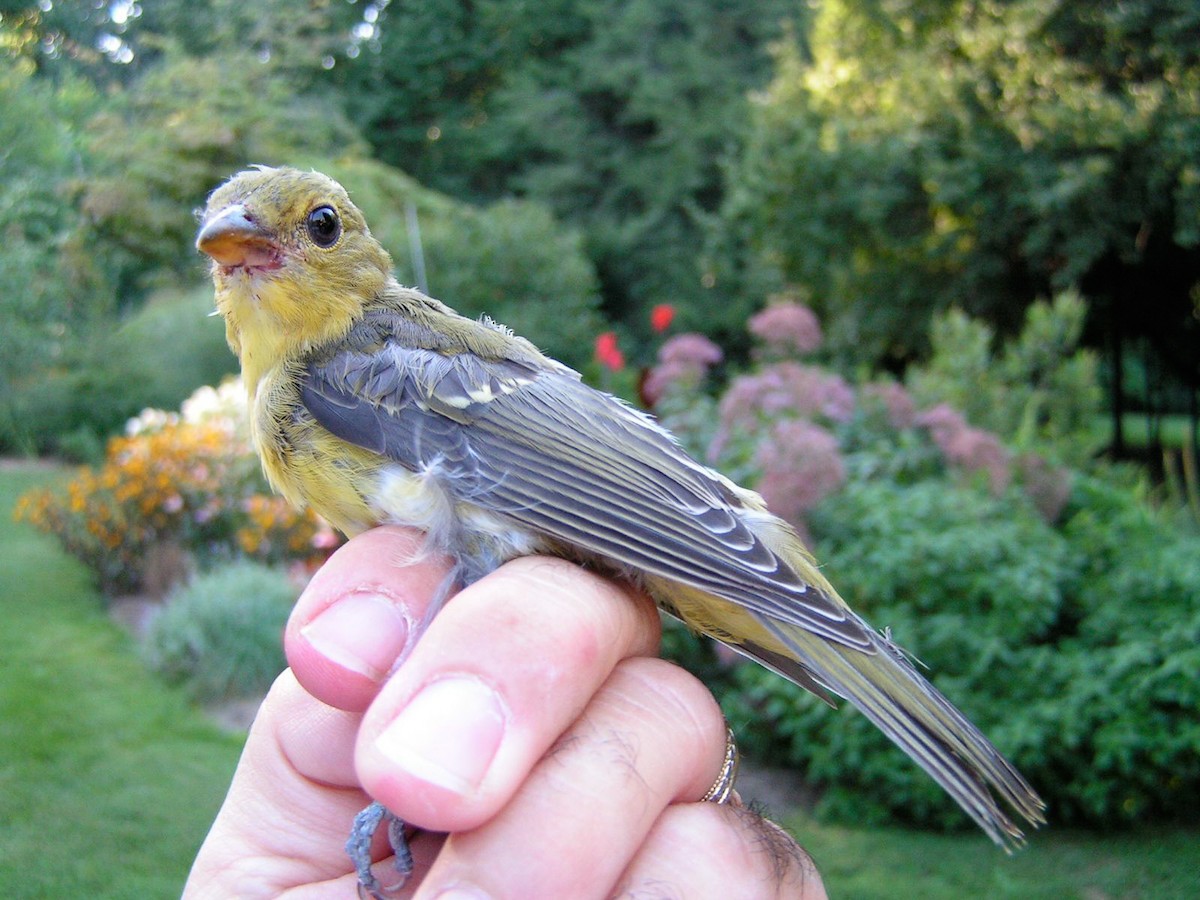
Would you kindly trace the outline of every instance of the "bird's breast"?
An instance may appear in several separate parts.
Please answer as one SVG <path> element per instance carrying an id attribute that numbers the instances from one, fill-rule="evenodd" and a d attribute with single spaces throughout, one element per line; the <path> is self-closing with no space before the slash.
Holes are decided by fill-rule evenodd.
<path id="1" fill-rule="evenodd" d="M 293 380 L 284 373 L 273 373 L 253 385 L 248 385 L 251 413 L 251 434 L 265 473 L 272 487 L 295 506 L 311 508 L 344 534 L 354 536 L 378 523 L 371 501 L 379 475 L 387 462 L 377 455 L 339 439 L 317 424 L 302 406 Z"/>
<path id="2" fill-rule="evenodd" d="M 415 470 L 337 437 L 316 422 L 301 403 L 292 378 L 265 378 L 251 395 L 253 437 L 271 485 L 294 505 L 307 505 L 349 537 L 380 524 L 399 524 L 426 532 L 429 551 L 451 555 L 459 564 L 465 582 L 476 580 L 512 558 L 547 551 L 551 542 L 486 505 L 486 498 L 463 499 L 479 492 L 470 484 L 457 484 L 455 472 L 436 457 Z"/>

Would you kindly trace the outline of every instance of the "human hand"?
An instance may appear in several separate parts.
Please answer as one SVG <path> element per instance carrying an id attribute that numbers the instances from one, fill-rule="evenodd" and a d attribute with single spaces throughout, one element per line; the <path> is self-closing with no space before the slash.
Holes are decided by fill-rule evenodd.
<path id="1" fill-rule="evenodd" d="M 386 526 L 360 536 L 339 550 L 314 578 L 295 608 L 284 639 L 291 668 L 281 675 L 260 710 L 224 805 L 193 866 L 184 898 L 239 897 L 342 898 L 355 896 L 356 878 L 342 849 L 354 815 L 373 797 L 422 832 L 411 842 L 417 870 L 400 897 L 602 898 L 616 896 L 825 898 L 812 862 L 780 828 L 735 803 L 698 803 L 722 768 L 726 730 L 720 710 L 707 690 L 684 670 L 656 658 L 660 621 L 649 599 L 562 560 L 535 557 L 516 560 L 456 595 L 417 640 L 429 601 L 450 569 L 445 559 L 419 556 L 419 534 Z M 394 880 L 388 860 L 375 867 L 384 885 Z M 378 857 L 389 852 L 380 837 Z"/>

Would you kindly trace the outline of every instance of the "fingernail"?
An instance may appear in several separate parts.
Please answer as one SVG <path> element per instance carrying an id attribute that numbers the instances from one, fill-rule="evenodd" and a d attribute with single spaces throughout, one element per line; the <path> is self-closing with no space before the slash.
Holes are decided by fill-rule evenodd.
<path id="1" fill-rule="evenodd" d="M 450 676 L 431 682 L 416 695 L 376 740 L 378 750 L 407 772 L 423 780 L 462 795 L 471 794 L 482 782 L 504 734 L 506 722 L 505 709 L 496 693 L 479 679 L 466 676 Z"/>
<path id="2" fill-rule="evenodd" d="M 330 606 L 301 630 L 301 634 L 314 648 L 328 659 L 349 670 L 378 681 L 384 678 L 406 646 L 409 635 L 409 624 L 397 602 L 379 593 L 363 591 L 347 594 Z"/>
<path id="3" fill-rule="evenodd" d="M 435 895 L 435 900 L 490 900 L 490 894 L 473 885 L 459 884 L 442 890 Z"/>

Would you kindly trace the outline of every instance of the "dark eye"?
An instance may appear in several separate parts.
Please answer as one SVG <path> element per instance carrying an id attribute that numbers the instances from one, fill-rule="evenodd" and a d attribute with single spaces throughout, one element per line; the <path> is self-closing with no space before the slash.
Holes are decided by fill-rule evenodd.
<path id="1" fill-rule="evenodd" d="M 307 231 L 313 242 L 320 247 L 327 248 L 336 243 L 341 234 L 341 222 L 335 210 L 329 206 L 321 206 L 311 211 L 308 215 L 306 221 Z"/>

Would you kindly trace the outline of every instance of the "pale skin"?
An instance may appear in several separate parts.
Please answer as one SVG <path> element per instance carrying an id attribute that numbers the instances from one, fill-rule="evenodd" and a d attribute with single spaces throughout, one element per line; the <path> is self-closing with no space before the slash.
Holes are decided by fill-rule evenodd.
<path id="1" fill-rule="evenodd" d="M 412 841 L 417 874 L 399 897 L 432 898 L 788 898 L 824 900 L 825 892 L 810 860 L 780 828 L 740 807 L 699 802 L 722 768 L 725 722 L 709 691 L 684 670 L 658 659 L 659 619 L 649 599 L 557 558 L 516 559 L 457 595 L 432 621 L 416 644 L 428 603 L 449 570 L 446 559 L 418 558 L 419 536 L 410 530 L 385 526 L 363 534 L 340 549 L 312 581 L 295 608 L 284 637 L 290 668 L 279 678 L 258 714 L 228 796 L 193 866 L 184 898 L 354 898 L 356 881 L 342 848 L 352 818 L 368 801 L 368 793 L 423 832 Z M 393 880 L 387 859 L 375 871 L 385 885 Z M 379 833 L 378 857 L 388 852 Z"/>

